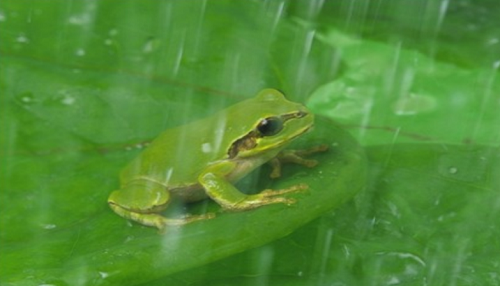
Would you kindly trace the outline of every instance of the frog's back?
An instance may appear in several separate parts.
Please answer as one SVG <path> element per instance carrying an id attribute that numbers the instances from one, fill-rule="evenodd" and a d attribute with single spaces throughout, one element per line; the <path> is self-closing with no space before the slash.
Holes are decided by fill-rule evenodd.
<path id="1" fill-rule="evenodd" d="M 209 165 L 221 160 L 229 160 L 229 150 L 234 142 L 254 129 L 261 119 L 298 110 L 301 105 L 287 101 L 281 96 L 267 96 L 265 91 L 256 97 L 236 104 L 216 113 L 209 117 L 184 125 L 164 131 L 157 139 L 122 171 L 121 178 L 123 184 L 135 179 L 142 178 L 161 183 L 170 188 L 183 187 L 197 183 L 198 174 Z"/>
<path id="2" fill-rule="evenodd" d="M 196 121 L 192 123 L 167 130 L 162 133 L 140 154 L 129 164 L 124 168 L 121 174 L 122 184 L 138 178 L 146 178 L 172 187 L 181 186 L 185 186 L 196 183 L 198 175 L 206 166 L 215 161 L 226 158 L 225 153 L 229 146 L 224 146 L 216 140 L 219 136 L 213 135 L 220 129 L 213 129 L 213 124 L 207 118 L 202 121 Z"/>

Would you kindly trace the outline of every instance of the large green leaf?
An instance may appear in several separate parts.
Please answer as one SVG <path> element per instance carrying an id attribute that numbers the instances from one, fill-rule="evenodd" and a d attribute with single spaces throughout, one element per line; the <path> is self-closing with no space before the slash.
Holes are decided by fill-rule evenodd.
<path id="1" fill-rule="evenodd" d="M 4 0 L 0 2 L 0 163 L 0 282 L 18 285 L 93 285 L 98 284 L 193 285 L 275 284 L 298 285 L 363 284 L 498 285 L 498 218 L 500 114 L 498 70 L 498 3 L 494 1 L 416 1 L 411 5 L 390 1 L 209 1 L 65 1 Z M 256 173 L 240 184 L 241 189 L 256 190 L 270 186 L 282 188 L 301 181 L 312 186 L 308 193 L 294 195 L 299 201 L 295 207 L 275 206 L 245 213 L 220 215 L 213 221 L 176 229 L 161 236 L 152 229 L 128 223 L 111 212 L 106 205 L 107 194 L 118 185 L 117 172 L 140 151 L 143 142 L 151 139 L 164 129 L 198 118 L 252 95 L 263 87 L 276 87 L 285 91 L 293 100 L 307 103 L 315 112 L 338 120 L 360 141 L 367 146 L 370 162 L 368 188 L 354 201 L 293 232 L 294 229 L 349 198 L 363 183 L 363 164 L 355 153 L 337 153 L 357 149 L 345 132 L 326 120 L 320 120 L 316 132 L 299 144 L 334 143 L 330 152 L 316 156 L 322 163 L 312 171 L 290 166 L 281 180 L 269 182 L 266 169 Z M 211 264 L 205 264 L 290 234 L 275 242 Z M 216 206 L 204 203 L 194 206 L 190 211 Z M 340 158 L 352 158 L 353 165 L 343 166 Z"/>
<path id="2" fill-rule="evenodd" d="M 296 184 L 305 183 L 309 185 L 309 191 L 294 196 L 298 201 L 292 206 L 276 205 L 238 213 L 219 213 L 215 219 L 180 227 L 167 229 L 165 234 L 158 234 L 155 229 L 130 224 L 110 211 L 106 203 L 109 191 L 116 187 L 116 180 L 105 178 L 106 174 L 117 174 L 118 168 L 113 171 L 113 167 L 129 156 L 125 150 L 106 155 L 89 152 L 66 152 L 46 157 L 32 156 L 26 158 L 12 157 L 8 176 L 1 179 L 9 188 L 2 193 L 2 200 L 9 203 L 1 222 L 3 229 L 10 229 L 2 238 L 2 280 L 14 284 L 24 281 L 36 284 L 51 283 L 55 284 L 80 282 L 86 284 L 95 283 L 101 285 L 144 282 L 171 273 L 207 263 L 266 243 L 289 234 L 295 229 L 349 199 L 365 185 L 365 163 L 363 151 L 347 133 L 329 122 L 318 119 L 314 133 L 306 135 L 299 146 L 305 147 L 321 143 L 331 145 L 329 152 L 317 156 L 321 164 L 313 169 L 288 168 L 281 179 L 271 183 L 268 178 L 269 170 L 265 170 L 257 184 L 247 181 L 247 189 L 284 188 Z M 20 179 L 23 175 L 40 180 L 51 180 L 49 185 L 36 189 L 37 181 Z M 64 175 L 68 165 L 75 167 L 78 171 Z"/>
<path id="3" fill-rule="evenodd" d="M 265 54 L 273 43 L 263 31 L 269 20 L 239 24 L 238 35 L 247 34 L 246 39 L 220 54 L 214 51 L 237 35 L 228 29 L 219 30 L 236 21 L 229 13 L 239 6 L 215 4 L 219 9 L 205 11 L 211 22 L 204 26 L 195 25 L 200 15 L 183 17 L 191 9 L 204 10 L 199 4 L 177 4 L 173 2 L 144 2 L 140 9 L 147 11 L 124 23 L 118 19 L 135 6 L 133 0 L 116 7 L 107 1 L 65 7 L 62 2 L 37 2 L 29 7 L 13 2 L 3 2 L 5 22 L 2 42 L 12 43 L 1 48 L 2 122 L 8 135 L 2 142 L 2 213 L 0 227 L 9 231 L 1 232 L 1 281 L 15 285 L 140 283 L 187 268 L 204 264 L 285 236 L 300 226 L 350 198 L 364 185 L 365 164 L 362 151 L 349 135 L 328 121 L 319 121 L 315 131 L 301 144 L 331 144 L 331 150 L 318 158 L 322 161 L 318 168 L 305 171 L 291 168 L 281 181 L 271 182 L 266 175 L 242 183 L 242 189 L 255 190 L 266 187 L 282 188 L 298 183 L 307 183 L 310 191 L 297 196 L 298 202 L 293 206 L 272 206 L 249 212 L 218 215 L 217 219 L 168 231 L 162 236 L 153 229 L 131 224 L 111 212 L 106 203 L 107 195 L 118 186 L 118 171 L 140 150 L 142 142 L 149 140 L 165 128 L 195 119 L 225 106 L 240 97 L 254 96 L 246 91 L 235 95 L 229 87 L 224 86 L 224 93 L 212 90 L 221 76 L 226 82 L 230 76 L 213 72 L 219 69 L 221 56 L 230 57 L 230 53 L 249 51 L 250 56 L 244 57 L 235 68 L 247 82 L 237 84 L 239 89 L 249 85 L 256 89 L 251 73 L 259 73 L 271 67 Z M 174 15 L 171 22 L 186 28 L 174 42 L 169 39 L 179 31 L 175 28 L 168 32 L 150 30 L 156 23 L 147 15 L 159 7 Z M 181 63 L 169 63 L 177 54 L 163 54 L 172 44 L 177 52 L 182 52 Z M 240 13 L 250 13 L 259 6 L 244 3 L 250 10 L 235 9 Z M 48 29 L 61 22 L 65 24 L 55 33 L 47 34 Z M 94 23 L 99 26 L 94 33 L 82 33 Z M 289 38 L 291 30 L 286 25 L 281 33 Z M 270 83 L 279 73 L 266 73 Z M 198 38 L 188 37 L 189 32 L 198 32 Z M 173 75 L 170 69 L 175 64 L 180 65 Z M 255 31 L 249 27 L 254 24 L 263 27 Z M 332 191 L 322 191 L 326 182 Z M 204 53 L 199 52 L 196 45 L 203 45 Z M 290 77 L 280 73 L 281 82 Z M 25 16 L 31 19 L 25 24 Z"/>
<path id="4" fill-rule="evenodd" d="M 394 45 L 359 39 L 331 28 L 318 36 L 319 41 L 335 46 L 342 55 L 347 67 L 339 77 L 318 87 L 309 100 L 309 105 L 317 112 L 349 124 L 356 122 L 362 126 L 360 140 L 369 144 L 377 144 L 407 142 L 438 142 L 498 144 L 500 140 L 500 132 L 490 127 L 500 124 L 498 95 L 500 91 L 500 83 L 498 73 L 500 62 L 496 60 L 489 69 L 464 69 L 448 63 L 436 61 L 431 57 L 414 50 L 406 49 L 400 45 Z M 449 126 L 460 126 L 460 128 L 449 128 Z"/>

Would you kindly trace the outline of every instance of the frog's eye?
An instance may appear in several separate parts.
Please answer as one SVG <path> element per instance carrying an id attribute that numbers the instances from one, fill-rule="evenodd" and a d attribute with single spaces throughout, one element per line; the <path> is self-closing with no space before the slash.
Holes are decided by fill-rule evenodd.
<path id="1" fill-rule="evenodd" d="M 260 133 L 261 135 L 266 136 L 271 136 L 276 134 L 283 129 L 283 122 L 281 118 L 275 117 L 270 117 L 265 119 L 264 119 L 258 124 L 257 129 Z"/>

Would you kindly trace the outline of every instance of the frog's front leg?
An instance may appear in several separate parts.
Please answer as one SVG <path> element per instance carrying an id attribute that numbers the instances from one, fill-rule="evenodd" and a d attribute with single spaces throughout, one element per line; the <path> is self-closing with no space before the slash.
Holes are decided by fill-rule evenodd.
<path id="1" fill-rule="evenodd" d="M 215 201 L 225 209 L 237 211 L 253 209 L 265 205 L 279 203 L 292 204 L 296 201 L 293 199 L 280 196 L 284 194 L 302 191 L 308 189 L 307 185 L 303 184 L 296 185 L 286 189 L 276 190 L 267 189 L 257 194 L 248 195 L 241 192 L 227 179 L 227 175 L 234 169 L 236 163 L 226 161 L 215 165 L 201 174 L 198 179 L 200 183 L 205 189 L 208 196 Z"/>
<path id="2" fill-rule="evenodd" d="M 300 150 L 285 150 L 280 152 L 276 157 L 269 161 L 270 166 L 271 164 L 272 170 L 270 176 L 272 179 L 277 178 L 281 176 L 281 167 L 283 163 L 293 163 L 302 165 L 311 168 L 317 165 L 318 163 L 316 160 L 306 159 L 303 157 L 305 156 L 319 152 L 324 152 L 328 150 L 328 146 L 325 144 L 321 144 L 308 149 Z"/>
<path id="3" fill-rule="evenodd" d="M 176 219 L 167 218 L 157 213 L 166 209 L 170 200 L 170 192 L 162 185 L 151 181 L 141 180 L 137 180 L 129 183 L 119 190 L 113 192 L 108 199 L 108 203 L 114 212 L 123 217 L 137 222 L 144 225 L 156 227 L 162 231 L 166 226 L 177 226 L 200 220 L 212 218 L 213 214 L 202 215 L 198 216 L 188 216 Z"/>

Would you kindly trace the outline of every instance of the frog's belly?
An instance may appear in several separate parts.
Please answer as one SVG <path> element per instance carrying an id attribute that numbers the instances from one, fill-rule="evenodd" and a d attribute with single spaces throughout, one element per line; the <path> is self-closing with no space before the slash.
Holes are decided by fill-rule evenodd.
<path id="1" fill-rule="evenodd" d="M 195 202 L 200 201 L 207 198 L 208 197 L 203 187 L 199 184 L 193 184 L 193 185 L 182 187 L 169 189 L 168 191 L 172 194 L 173 197 L 178 198 L 185 202 Z"/>

